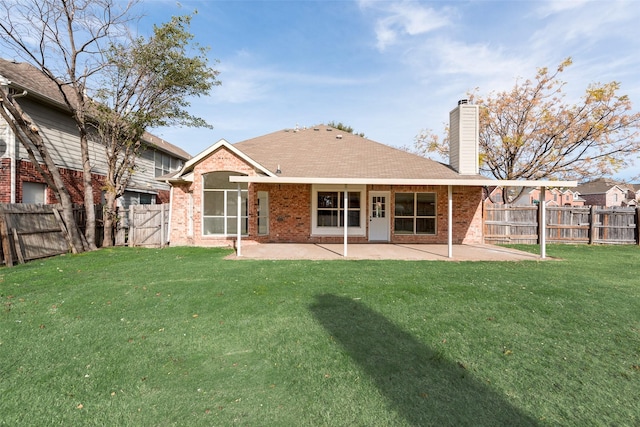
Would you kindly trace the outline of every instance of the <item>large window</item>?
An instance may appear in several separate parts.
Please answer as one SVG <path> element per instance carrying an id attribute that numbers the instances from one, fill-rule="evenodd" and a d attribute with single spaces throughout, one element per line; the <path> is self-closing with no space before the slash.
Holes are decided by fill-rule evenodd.
<path id="1" fill-rule="evenodd" d="M 238 184 L 229 182 L 229 177 L 242 175 L 242 174 L 231 172 L 214 172 L 203 175 L 203 200 L 202 205 L 203 217 L 203 235 L 236 235 L 238 218 L 237 214 L 238 208 L 238 199 L 237 188 Z M 247 234 L 248 230 L 248 216 L 247 183 L 240 183 L 241 189 L 241 230 L 242 234 Z"/>
<path id="2" fill-rule="evenodd" d="M 165 175 L 169 173 L 177 170 L 182 167 L 182 162 L 177 158 L 171 156 L 165 153 L 159 151 L 155 151 L 154 157 L 155 169 L 155 175 L 156 177 Z"/>
<path id="3" fill-rule="evenodd" d="M 329 236 L 338 235 L 342 235 L 344 231 L 345 215 L 344 186 L 334 185 L 323 185 L 321 186 L 314 186 L 312 190 L 312 234 Z M 365 218 L 366 212 L 366 203 L 364 203 L 366 192 L 365 186 L 350 186 L 347 190 L 348 203 L 346 213 L 348 220 L 348 234 L 352 236 L 362 236 L 366 234 L 366 223 Z"/>
<path id="4" fill-rule="evenodd" d="M 395 214 L 394 229 L 396 234 L 436 234 L 436 197 L 435 193 L 395 193 Z"/>
<path id="5" fill-rule="evenodd" d="M 129 191 L 125 191 L 123 195 L 121 196 L 120 201 L 124 209 L 128 209 L 132 205 L 140 205 L 155 204 L 156 200 L 156 194 L 135 192 Z"/>
<path id="6" fill-rule="evenodd" d="M 317 227 L 344 227 L 344 192 L 322 191 L 317 192 Z M 348 227 L 360 227 L 360 192 L 348 192 Z"/>

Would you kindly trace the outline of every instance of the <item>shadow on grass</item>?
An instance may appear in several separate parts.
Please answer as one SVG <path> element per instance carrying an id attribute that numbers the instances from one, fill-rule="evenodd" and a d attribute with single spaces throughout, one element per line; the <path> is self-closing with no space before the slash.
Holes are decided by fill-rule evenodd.
<path id="1" fill-rule="evenodd" d="M 532 426 L 537 425 L 536 421 L 515 408 L 488 386 L 473 378 L 465 368 L 458 363 L 450 361 L 360 302 L 347 298 L 329 294 L 316 296 L 316 302 L 309 308 L 314 316 L 333 338 L 373 381 L 389 403 L 390 408 L 394 410 L 410 424 L 417 426 L 435 425 L 442 426 L 481 426 Z"/>

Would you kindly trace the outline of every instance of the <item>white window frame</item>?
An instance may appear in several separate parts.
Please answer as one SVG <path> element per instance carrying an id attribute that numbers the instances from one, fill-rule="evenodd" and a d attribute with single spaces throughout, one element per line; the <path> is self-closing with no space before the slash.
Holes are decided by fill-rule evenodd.
<path id="1" fill-rule="evenodd" d="M 258 202 L 257 211 L 257 235 L 269 235 L 269 195 L 268 191 L 257 191 L 257 204 Z M 264 223 L 265 228 L 262 231 L 260 224 Z"/>
<path id="2" fill-rule="evenodd" d="M 237 201 L 237 188 L 233 189 L 229 188 L 225 189 L 209 189 L 205 188 L 205 173 L 201 177 L 202 186 L 201 217 L 201 233 L 202 237 L 232 237 L 237 236 L 237 227 L 231 227 L 231 230 L 228 229 L 228 220 L 231 218 L 237 218 L 237 206 L 229 211 L 228 202 L 230 198 Z M 223 215 L 204 215 L 205 192 L 222 192 L 224 202 Z M 223 233 L 217 233 L 205 234 L 205 218 L 222 218 L 224 226 L 223 229 Z M 241 189 L 242 197 L 246 204 L 245 214 L 241 216 L 240 221 L 247 221 L 247 231 L 242 233 L 242 236 L 248 236 L 249 227 L 248 224 L 248 188 Z M 236 172 L 230 171 L 213 171 L 208 173 L 225 172 L 231 172 L 232 174 L 236 174 Z M 240 184 L 246 186 L 248 184 Z"/>
<path id="3" fill-rule="evenodd" d="M 154 162 L 154 177 L 162 176 L 175 171 L 182 167 L 182 161 L 176 157 L 164 152 L 155 149 L 153 158 Z M 168 168 L 165 168 L 165 163 L 168 162 Z"/>
<path id="4" fill-rule="evenodd" d="M 312 235 L 317 236 L 344 236 L 344 226 L 330 227 L 319 227 L 317 222 L 318 204 L 318 192 L 339 192 L 360 193 L 360 226 L 357 227 L 349 226 L 347 231 L 349 236 L 366 236 L 366 212 L 368 204 L 367 198 L 366 185 L 350 185 L 345 189 L 345 185 L 317 185 L 313 184 L 311 194 L 311 213 Z"/>
<path id="5" fill-rule="evenodd" d="M 418 191 L 414 192 L 408 191 L 396 191 L 393 196 L 394 229 L 394 235 L 403 235 L 430 236 L 437 235 L 438 233 L 437 207 L 438 195 L 436 192 L 424 191 Z M 400 216 L 396 214 L 396 199 L 398 194 L 413 194 L 413 215 Z M 417 204 L 418 194 L 432 194 L 434 197 L 434 215 L 418 215 Z M 434 219 L 434 233 L 417 233 L 417 220 L 426 218 L 429 219 Z M 396 219 L 409 219 L 410 217 L 413 221 L 413 231 L 412 233 L 396 230 L 395 223 Z"/>

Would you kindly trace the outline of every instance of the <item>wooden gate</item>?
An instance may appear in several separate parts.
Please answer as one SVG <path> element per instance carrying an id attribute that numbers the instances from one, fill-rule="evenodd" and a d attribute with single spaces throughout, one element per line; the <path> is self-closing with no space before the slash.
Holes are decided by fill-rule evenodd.
<path id="1" fill-rule="evenodd" d="M 168 239 L 168 230 L 169 204 L 158 204 L 156 205 L 131 205 L 128 210 L 121 213 L 121 218 L 118 224 L 116 232 L 116 245 L 156 247 L 162 247 L 166 246 Z"/>

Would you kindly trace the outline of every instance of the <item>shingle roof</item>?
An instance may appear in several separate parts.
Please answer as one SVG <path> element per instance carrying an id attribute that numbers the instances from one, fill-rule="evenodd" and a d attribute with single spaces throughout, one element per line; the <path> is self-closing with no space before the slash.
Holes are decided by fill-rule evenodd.
<path id="1" fill-rule="evenodd" d="M 481 175 L 462 176 L 446 165 L 420 156 L 324 125 L 320 125 L 309 128 L 296 130 L 283 130 L 237 143 L 232 145 L 275 174 L 280 167 L 279 177 L 351 178 L 412 179 L 484 179 Z"/>
<path id="2" fill-rule="evenodd" d="M 42 71 L 30 64 L 10 61 L 0 58 L 0 76 L 10 81 L 10 86 L 20 91 L 27 90 L 32 97 L 49 104 L 58 108 L 67 109 L 64 99 L 56 84 L 49 79 Z M 146 132 L 143 136 L 143 140 L 153 146 L 183 159 L 188 159 L 192 156 L 184 150 L 152 134 Z M 73 103 L 73 97 L 69 96 L 69 98 Z"/>
<path id="3" fill-rule="evenodd" d="M 611 179 L 605 178 L 599 178 L 592 181 L 580 184 L 576 189 L 576 191 L 583 195 L 594 194 L 604 194 L 612 188 L 616 186 L 624 190 L 629 186 L 621 183 Z"/>

